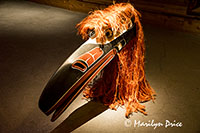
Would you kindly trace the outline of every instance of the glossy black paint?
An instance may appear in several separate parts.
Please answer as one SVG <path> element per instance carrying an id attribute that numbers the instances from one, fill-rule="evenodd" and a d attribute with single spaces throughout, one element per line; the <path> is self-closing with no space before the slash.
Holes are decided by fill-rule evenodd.
<path id="1" fill-rule="evenodd" d="M 122 48 L 135 36 L 136 31 L 136 27 L 134 25 L 132 28 L 128 30 L 120 36 L 118 37 L 114 40 L 109 43 L 104 45 L 100 44 L 91 43 L 87 41 L 83 44 L 65 61 L 58 69 L 53 75 L 47 84 L 42 93 L 39 100 L 39 108 L 47 115 L 51 114 L 54 111 L 61 108 L 68 103 L 76 92 L 78 92 L 82 85 L 87 81 L 90 76 L 90 75 L 85 79 L 81 81 L 81 82 L 80 86 L 71 91 L 74 91 L 71 93 L 64 99 L 64 97 L 70 90 L 72 86 L 80 80 L 83 75 L 89 71 L 91 67 L 92 67 L 102 58 L 110 51 L 114 48 L 116 48 L 119 52 L 121 49 L 118 49 L 117 45 L 120 43 L 122 46 Z M 103 54 L 100 58 L 93 63 L 85 72 L 81 72 L 80 70 L 74 69 L 71 67 L 78 57 L 96 47 L 98 47 L 102 49 L 104 53 Z"/>

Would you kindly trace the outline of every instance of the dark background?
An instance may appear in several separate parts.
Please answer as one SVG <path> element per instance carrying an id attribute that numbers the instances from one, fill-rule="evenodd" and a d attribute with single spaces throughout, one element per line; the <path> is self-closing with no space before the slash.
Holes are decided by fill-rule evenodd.
<path id="1" fill-rule="evenodd" d="M 195 30 L 174 29 L 170 27 L 146 23 L 145 21 L 142 21 L 144 29 L 146 48 L 146 74 L 151 86 L 155 89 L 157 96 L 155 103 L 150 102 L 144 103 L 147 110 L 148 116 L 138 113 L 134 113 L 130 119 L 133 123 L 136 120 L 146 122 L 153 120 L 164 123 L 166 120 L 182 122 L 184 127 L 178 128 L 168 128 L 160 127 L 154 130 L 152 127 L 134 127 L 134 124 L 127 128 L 124 124 L 126 118 L 124 117 L 125 109 L 119 107 L 117 111 L 110 110 L 100 103 L 94 102 L 88 102 L 81 99 L 81 94 L 55 123 L 50 122 L 50 116 L 46 116 L 38 109 L 38 102 L 41 92 L 51 76 L 55 71 L 74 50 L 80 46 L 83 42 L 80 37 L 76 35 L 75 25 L 88 15 L 87 14 L 49 6 L 26 1 L 0 1 L 0 99 L 0 132 L 49 132 L 51 131 L 60 132 L 146 132 L 200 132 L 200 102 L 199 98 L 200 94 L 200 32 L 191 32 Z M 195 23 L 200 21 L 195 19 Z"/>

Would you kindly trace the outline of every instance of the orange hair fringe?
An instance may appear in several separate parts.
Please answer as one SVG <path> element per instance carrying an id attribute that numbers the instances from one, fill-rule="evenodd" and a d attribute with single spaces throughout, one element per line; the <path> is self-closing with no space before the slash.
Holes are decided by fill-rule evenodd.
<path id="1" fill-rule="evenodd" d="M 83 92 L 85 98 L 92 98 L 97 99 L 101 101 L 112 109 L 116 109 L 119 105 L 120 106 L 124 105 L 126 108 L 126 112 L 125 116 L 128 117 L 131 113 L 136 112 L 140 112 L 146 115 L 145 106 L 140 103 L 151 100 L 154 100 L 155 91 L 151 88 L 145 76 L 144 67 L 144 57 L 145 51 L 144 40 L 144 36 L 142 26 L 140 22 L 140 13 L 129 3 L 118 3 L 120 4 L 115 4 L 108 7 L 103 10 L 98 10 L 93 12 L 87 17 L 83 20 L 77 25 L 78 32 L 82 37 L 84 39 L 89 39 L 88 32 L 92 30 L 95 31 L 95 35 L 91 38 L 96 38 L 96 42 L 104 44 L 109 41 L 106 37 L 105 32 L 106 29 L 112 29 L 113 35 L 116 37 L 125 30 L 127 30 L 132 24 L 131 18 L 134 18 L 134 22 L 136 25 L 136 35 L 115 57 L 103 70 L 99 79 L 95 81 L 91 84 L 88 84 Z"/>

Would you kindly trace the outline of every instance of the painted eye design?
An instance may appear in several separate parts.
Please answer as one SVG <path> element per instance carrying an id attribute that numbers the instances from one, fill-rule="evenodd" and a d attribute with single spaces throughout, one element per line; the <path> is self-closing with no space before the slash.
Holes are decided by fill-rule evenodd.
<path id="1" fill-rule="evenodd" d="M 105 31 L 105 35 L 108 39 L 113 37 L 113 33 L 111 29 L 110 28 L 106 30 Z"/>
<path id="2" fill-rule="evenodd" d="M 90 38 L 94 38 L 95 34 L 95 30 L 93 29 L 94 30 L 90 30 L 88 31 L 88 35 Z"/>

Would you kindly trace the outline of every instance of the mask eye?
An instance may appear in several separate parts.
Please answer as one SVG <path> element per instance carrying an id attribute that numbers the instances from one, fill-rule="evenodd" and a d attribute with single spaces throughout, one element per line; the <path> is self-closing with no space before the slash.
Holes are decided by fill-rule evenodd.
<path id="1" fill-rule="evenodd" d="M 105 31 L 105 35 L 108 39 L 109 38 L 113 37 L 113 33 L 111 29 L 110 28 Z"/>
<path id="2" fill-rule="evenodd" d="M 95 31 L 93 30 L 89 30 L 88 32 L 88 36 L 91 38 L 93 38 L 95 35 Z"/>

